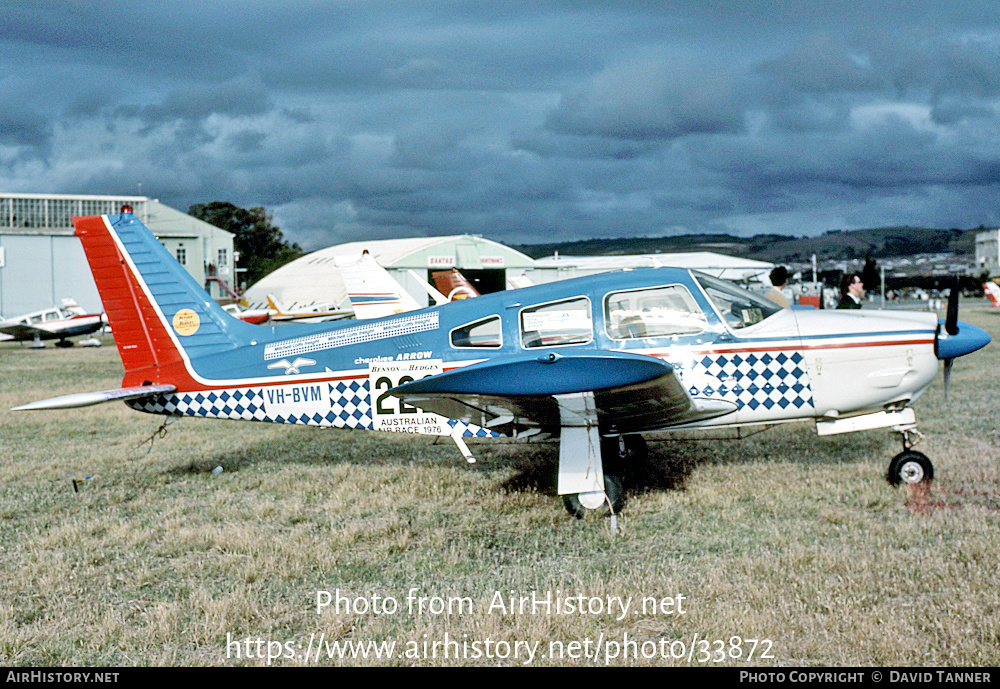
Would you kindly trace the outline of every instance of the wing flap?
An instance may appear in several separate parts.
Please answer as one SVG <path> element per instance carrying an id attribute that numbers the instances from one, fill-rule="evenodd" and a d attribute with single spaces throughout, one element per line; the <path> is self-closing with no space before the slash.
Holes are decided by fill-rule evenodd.
<path id="1" fill-rule="evenodd" d="M 45 410 L 75 408 L 95 405 L 112 401 L 134 399 L 173 392 L 177 389 L 175 385 L 157 385 L 139 386 L 112 390 L 71 394 L 30 403 L 12 408 L 12 411 L 31 410 Z"/>

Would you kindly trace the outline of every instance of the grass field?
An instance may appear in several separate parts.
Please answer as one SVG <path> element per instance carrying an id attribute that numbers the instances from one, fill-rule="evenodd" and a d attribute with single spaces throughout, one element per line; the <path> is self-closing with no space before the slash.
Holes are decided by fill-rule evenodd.
<path id="1" fill-rule="evenodd" d="M 808 425 L 783 426 L 740 441 L 651 441 L 652 467 L 629 495 L 621 535 L 613 535 L 606 519 L 572 520 L 555 495 L 556 445 L 481 444 L 473 448 L 481 462 L 469 466 L 449 441 L 238 422 L 179 419 L 143 415 L 116 404 L 59 412 L 9 412 L 17 404 L 65 393 L 112 388 L 120 383 L 121 367 L 115 348 L 32 351 L 4 342 L 0 350 L 0 664 L 33 666 L 232 665 L 319 665 L 997 666 L 1000 662 L 1000 426 L 1000 313 L 971 303 L 961 317 L 988 330 L 996 341 L 981 352 L 956 361 L 947 400 L 940 379 L 915 406 L 925 440 L 918 447 L 935 462 L 936 479 L 928 490 L 890 487 L 882 478 L 899 441 L 886 430 L 819 439 Z"/>

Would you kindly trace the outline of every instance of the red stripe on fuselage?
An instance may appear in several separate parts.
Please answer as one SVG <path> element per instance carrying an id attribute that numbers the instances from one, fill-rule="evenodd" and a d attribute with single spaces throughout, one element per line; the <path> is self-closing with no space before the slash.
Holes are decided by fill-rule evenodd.
<path id="1" fill-rule="evenodd" d="M 841 343 L 813 344 L 808 345 L 796 344 L 775 344 L 755 346 L 733 346 L 717 347 L 711 346 L 694 349 L 683 350 L 684 355 L 729 354 L 736 354 L 781 351 L 812 351 L 895 346 L 924 345 L 932 346 L 934 342 L 934 337 L 927 339 L 887 340 Z M 673 354 L 669 352 L 650 352 L 649 355 L 661 358 L 670 358 Z M 635 353 L 644 353 L 636 350 L 623 350 Z"/>

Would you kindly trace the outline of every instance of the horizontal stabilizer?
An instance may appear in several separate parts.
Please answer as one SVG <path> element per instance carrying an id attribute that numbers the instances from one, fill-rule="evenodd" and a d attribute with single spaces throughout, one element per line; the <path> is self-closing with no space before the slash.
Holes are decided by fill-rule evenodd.
<path id="1" fill-rule="evenodd" d="M 91 406 L 111 401 L 136 399 L 149 396 L 168 393 L 176 391 L 176 385 L 149 385 L 94 392 L 72 394 L 34 402 L 13 408 L 12 411 L 29 410 L 61 409 Z"/>

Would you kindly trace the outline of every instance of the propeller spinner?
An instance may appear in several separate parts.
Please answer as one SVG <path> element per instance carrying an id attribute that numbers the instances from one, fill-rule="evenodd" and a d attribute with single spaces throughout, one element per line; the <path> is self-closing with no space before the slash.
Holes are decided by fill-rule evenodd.
<path id="1" fill-rule="evenodd" d="M 960 282 L 959 277 L 955 276 L 949 296 L 946 317 L 939 328 L 935 344 L 937 358 L 944 361 L 944 391 L 947 398 L 949 381 L 954 359 L 978 350 L 990 342 L 990 336 L 980 328 L 958 320 L 960 289 Z"/>

